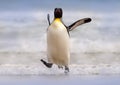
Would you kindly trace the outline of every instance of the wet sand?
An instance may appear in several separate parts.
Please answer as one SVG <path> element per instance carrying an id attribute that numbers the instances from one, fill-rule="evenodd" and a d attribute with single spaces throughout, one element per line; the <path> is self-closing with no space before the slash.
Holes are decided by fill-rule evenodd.
<path id="1" fill-rule="evenodd" d="M 78 75 L 80 76 L 76 75 L 71 75 L 73 76 L 65 75 L 45 75 L 41 76 L 1 76 L 0 79 L 0 85 L 120 85 L 120 76 L 116 75 L 103 75 L 105 76 L 101 75 Z"/>

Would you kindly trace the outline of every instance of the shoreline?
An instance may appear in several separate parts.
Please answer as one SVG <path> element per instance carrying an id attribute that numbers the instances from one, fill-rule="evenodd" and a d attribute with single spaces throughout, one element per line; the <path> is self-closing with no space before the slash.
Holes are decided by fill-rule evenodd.
<path id="1" fill-rule="evenodd" d="M 35 65 L 31 64 L 26 65 L 22 64 L 4 64 L 0 65 L 0 76 L 37 76 L 52 75 L 64 75 L 65 73 L 64 74 L 64 69 L 57 69 L 59 68 L 55 65 L 53 65 L 53 67 L 49 69 L 50 68 L 46 68 L 40 61 L 40 64 L 33 64 Z M 83 64 L 83 65 L 72 64 L 71 66 L 70 64 L 70 71 L 67 75 L 71 76 L 78 75 L 86 75 L 84 76 L 89 75 L 87 76 L 96 75 L 120 75 L 120 64 L 116 64 L 112 65 L 108 64 L 90 65 Z"/>

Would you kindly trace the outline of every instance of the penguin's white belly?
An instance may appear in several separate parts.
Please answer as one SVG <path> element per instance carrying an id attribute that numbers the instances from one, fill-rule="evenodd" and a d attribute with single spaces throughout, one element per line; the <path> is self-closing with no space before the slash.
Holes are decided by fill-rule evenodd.
<path id="1" fill-rule="evenodd" d="M 69 36 L 67 32 L 67 30 L 63 24 L 57 25 L 52 24 L 48 29 L 47 32 L 47 46 L 48 60 L 50 63 L 54 63 L 61 66 L 64 65 L 64 66 L 68 66 L 70 57 L 69 41 Z M 53 28 L 54 27 L 56 28 Z"/>

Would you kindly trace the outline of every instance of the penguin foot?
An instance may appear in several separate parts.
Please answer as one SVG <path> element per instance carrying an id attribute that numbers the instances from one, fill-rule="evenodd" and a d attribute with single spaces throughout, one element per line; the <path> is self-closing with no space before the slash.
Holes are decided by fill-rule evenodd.
<path id="1" fill-rule="evenodd" d="M 65 71 L 63 72 L 68 73 L 69 71 L 69 67 L 65 66 Z"/>
<path id="2" fill-rule="evenodd" d="M 63 69 L 63 66 L 58 66 L 59 69 Z"/>
<path id="3" fill-rule="evenodd" d="M 42 59 L 40 60 L 46 67 L 51 68 L 53 64 L 52 63 L 48 63 Z"/>

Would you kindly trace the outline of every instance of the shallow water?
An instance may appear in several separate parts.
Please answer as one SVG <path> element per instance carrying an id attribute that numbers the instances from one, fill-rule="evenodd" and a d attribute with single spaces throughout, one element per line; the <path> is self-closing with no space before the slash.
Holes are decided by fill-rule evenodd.
<path id="1" fill-rule="evenodd" d="M 61 75 L 57 76 L 51 75 L 49 76 L 33 76 L 35 77 L 27 76 L 21 76 L 23 77 L 19 76 L 5 77 L 0 77 L 0 84 L 3 85 L 12 85 L 10 84 L 15 85 L 22 85 L 20 84 L 27 85 L 38 85 L 42 84 L 49 85 L 57 85 L 55 84 L 59 85 L 63 84 L 62 85 L 70 84 L 68 85 L 107 85 L 105 84 L 110 85 L 119 85 L 120 83 L 120 77 L 118 76 L 69 76 Z"/>

